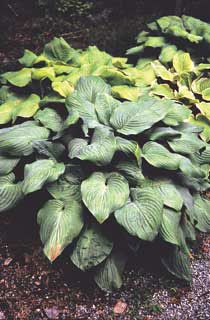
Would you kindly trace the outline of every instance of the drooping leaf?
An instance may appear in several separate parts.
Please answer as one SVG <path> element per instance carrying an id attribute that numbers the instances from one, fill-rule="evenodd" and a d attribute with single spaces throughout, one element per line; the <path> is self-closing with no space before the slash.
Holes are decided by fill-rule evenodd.
<path id="1" fill-rule="evenodd" d="M 103 223 L 114 211 L 122 207 L 126 202 L 129 196 L 129 188 L 128 183 L 124 177 L 120 174 L 115 172 L 109 174 L 105 174 L 101 172 L 94 172 L 90 177 L 82 182 L 81 187 L 82 198 L 84 203 L 89 210 L 94 216 L 99 223 Z"/>
<path id="2" fill-rule="evenodd" d="M 65 248 L 67 246 L 78 236 L 84 224 L 83 220 L 82 207 L 77 201 L 71 199 L 71 201 L 65 202 L 58 200 L 49 200 L 39 212 L 38 215 L 37 220 L 40 227 L 40 234 L 41 240 L 44 245 L 44 252 L 48 259 L 52 262 L 60 255 Z"/>
<path id="3" fill-rule="evenodd" d="M 118 289 L 121 287 L 122 283 L 122 274 L 124 270 L 126 262 L 127 258 L 126 260 L 125 254 L 119 251 L 113 251 L 112 253 L 99 268 L 96 273 L 94 279 L 96 283 L 102 290 L 107 291 L 111 291 L 114 289 Z"/>
<path id="4" fill-rule="evenodd" d="M 159 77 L 164 80 L 166 80 L 172 82 L 173 82 L 174 75 L 169 71 L 157 60 L 151 63 L 151 64 L 157 77 Z"/>
<path id="5" fill-rule="evenodd" d="M 104 235 L 100 228 L 97 224 L 93 224 L 85 228 L 85 229 L 80 236 L 71 257 L 72 262 L 79 268 L 84 271 L 96 266 L 102 262 L 108 257 L 111 252 L 113 247 L 113 243 Z"/>
<path id="6" fill-rule="evenodd" d="M 168 251 L 166 255 L 161 260 L 166 269 L 177 278 L 183 279 L 187 281 L 191 281 L 190 261 L 189 256 L 188 256 L 181 251 L 177 246 L 175 246 L 169 251 Z"/>
<path id="7" fill-rule="evenodd" d="M 123 175 L 128 181 L 132 186 L 139 186 L 144 178 L 143 174 L 141 169 L 135 160 L 121 160 L 116 166 L 120 173 L 124 174 Z"/>

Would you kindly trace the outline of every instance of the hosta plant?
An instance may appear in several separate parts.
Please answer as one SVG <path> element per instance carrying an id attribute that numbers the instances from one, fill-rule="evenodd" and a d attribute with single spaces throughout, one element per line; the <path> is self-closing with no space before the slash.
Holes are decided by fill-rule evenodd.
<path id="1" fill-rule="evenodd" d="M 204 193 L 209 187 L 210 146 L 199 137 L 202 127 L 191 124 L 189 120 L 192 112 L 187 106 L 169 99 L 163 99 L 143 93 L 133 101 L 124 101 L 121 89 L 129 83 L 132 91 L 137 80 L 135 73 L 136 68 L 126 64 L 126 59 L 112 57 L 94 47 L 83 51 L 73 49 L 62 39 L 55 39 L 47 45 L 40 57 L 27 50 L 20 61 L 25 67 L 17 71 L 4 73 L 1 77 L 2 86 L 0 92 L 0 212 L 8 212 L 36 192 L 42 192 L 46 198 L 37 215 L 38 224 L 45 254 L 52 263 L 64 252 L 75 266 L 85 272 L 93 271 L 95 281 L 101 289 L 109 291 L 120 287 L 122 283 L 122 273 L 129 258 L 134 254 L 138 256 L 143 244 L 147 242 L 158 242 L 160 249 L 160 258 L 164 267 L 175 276 L 190 281 L 190 254 L 187 241 L 195 240 L 195 229 L 205 232 L 210 230 L 210 203 Z"/>

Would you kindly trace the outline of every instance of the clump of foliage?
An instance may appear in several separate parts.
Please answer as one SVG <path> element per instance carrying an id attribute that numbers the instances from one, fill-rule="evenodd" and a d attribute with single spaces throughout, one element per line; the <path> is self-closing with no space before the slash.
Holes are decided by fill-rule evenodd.
<path id="1" fill-rule="evenodd" d="M 195 228 L 207 233 L 210 228 L 210 203 L 202 193 L 209 188 L 210 146 L 198 136 L 204 128 L 190 124 L 189 119 L 193 112 L 186 106 L 169 99 L 163 99 L 145 94 L 142 84 L 145 80 L 145 75 L 128 63 L 126 58 L 114 58 L 92 46 L 84 51 L 72 49 L 63 39 L 56 38 L 45 46 L 43 53 L 39 56 L 27 50 L 19 61 L 24 67 L 17 71 L 1 74 L 0 104 L 0 212 L 5 212 L 16 206 L 29 195 L 41 190 L 47 194 L 46 201 L 39 210 L 37 220 L 40 227 L 40 235 L 45 254 L 52 263 L 64 250 L 74 264 L 83 271 L 94 271 L 94 280 L 104 290 L 110 290 L 121 287 L 122 281 L 122 274 L 127 261 L 132 254 L 137 254 L 145 241 L 157 241 L 160 245 L 160 260 L 167 270 L 177 277 L 190 281 L 190 254 L 187 241 L 195 239 Z"/>
<path id="2" fill-rule="evenodd" d="M 186 16 L 179 17 L 173 16 L 163 17 L 148 25 L 148 31 L 142 31 L 137 37 L 138 46 L 128 50 L 127 54 L 136 54 L 140 55 L 139 59 L 135 67 L 139 70 L 139 74 L 144 73 L 146 81 L 141 81 L 136 85 L 140 87 L 142 92 L 147 92 L 151 95 L 156 95 L 177 101 L 191 108 L 193 112 L 190 122 L 200 125 L 205 129 L 201 133 L 202 139 L 208 142 L 210 139 L 210 115 L 209 111 L 210 105 L 209 73 L 210 67 L 209 61 L 210 57 L 210 25 L 198 19 Z"/>

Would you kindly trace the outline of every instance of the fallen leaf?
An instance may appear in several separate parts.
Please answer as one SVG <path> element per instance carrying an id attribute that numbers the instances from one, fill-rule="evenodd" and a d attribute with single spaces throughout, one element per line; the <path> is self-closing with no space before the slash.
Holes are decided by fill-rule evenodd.
<path id="1" fill-rule="evenodd" d="M 51 308 L 46 308 L 44 309 L 46 316 L 47 314 L 48 319 L 58 319 L 59 314 L 60 312 L 56 306 L 55 306 Z"/>
<path id="2" fill-rule="evenodd" d="M 1 311 L 0 312 L 0 320 L 6 320 L 5 314 Z"/>
<path id="3" fill-rule="evenodd" d="M 117 314 L 121 314 L 125 312 L 127 308 L 127 304 L 126 303 L 119 300 L 114 307 L 114 313 Z"/>
<path id="4" fill-rule="evenodd" d="M 12 258 L 7 258 L 4 262 L 4 266 L 9 266 L 10 264 L 13 260 Z"/>

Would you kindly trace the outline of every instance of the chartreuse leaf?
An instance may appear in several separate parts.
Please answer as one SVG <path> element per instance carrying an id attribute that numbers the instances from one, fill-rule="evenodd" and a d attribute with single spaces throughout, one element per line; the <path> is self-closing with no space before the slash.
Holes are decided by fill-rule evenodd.
<path id="1" fill-rule="evenodd" d="M 123 85 L 119 86 L 113 86 L 112 89 L 112 94 L 114 97 L 123 99 L 131 101 L 136 101 L 141 94 L 140 91 L 141 90 L 137 87 L 133 87 L 126 85 Z"/>
<path id="2" fill-rule="evenodd" d="M 183 52 L 179 53 L 179 52 L 174 56 L 173 61 L 173 66 L 176 72 L 179 74 L 191 72 L 194 70 L 194 64 L 190 57 L 190 54 L 188 53 Z"/>
<path id="3" fill-rule="evenodd" d="M 47 139 L 49 136 L 49 132 L 46 128 L 40 127 L 34 122 L 28 121 L 20 125 L 16 125 L 9 128 L 4 129 L 0 129 L 0 152 L 4 154 L 8 154 L 19 157 L 22 156 L 27 156 L 33 153 L 33 142 L 40 140 Z"/>
<path id="4" fill-rule="evenodd" d="M 206 92 L 204 91 L 210 88 L 210 79 L 205 77 L 203 77 L 201 78 L 195 79 L 192 83 L 192 88 L 193 92 L 199 94 L 203 94 L 203 92 Z"/>
<path id="5" fill-rule="evenodd" d="M 125 267 L 126 261 L 127 260 L 125 255 L 123 252 L 114 250 L 112 253 L 99 268 L 96 272 L 94 279 L 96 283 L 102 290 L 107 291 L 111 291 L 115 289 L 119 289 L 121 287 L 122 283 L 122 274 Z"/>
<path id="6" fill-rule="evenodd" d="M 41 240 L 44 245 L 44 252 L 48 259 L 52 262 L 60 255 L 65 248 L 67 246 L 78 236 L 84 224 L 83 219 L 82 208 L 81 204 L 71 198 L 71 201 L 65 202 L 58 200 L 49 200 L 39 212 L 38 214 L 37 221 L 40 226 L 40 234 Z"/>
<path id="7" fill-rule="evenodd" d="M 172 90 L 168 84 L 154 84 L 152 87 L 152 91 L 151 91 L 153 95 L 156 95 L 164 97 L 169 99 L 173 99 L 175 98 L 173 90 Z"/>
<path id="8" fill-rule="evenodd" d="M 79 268 L 84 271 L 96 266 L 102 262 L 108 257 L 111 252 L 113 247 L 113 243 L 106 237 L 100 228 L 98 224 L 93 224 L 86 227 L 80 236 L 78 240 L 75 248 L 71 256 L 72 262 Z"/>
<path id="9" fill-rule="evenodd" d="M 9 174 L 4 176 L 0 176 L 0 212 L 3 212 L 11 209 L 16 206 L 19 201 L 23 198 L 22 189 L 22 184 L 21 182 L 15 183 L 15 175 L 12 173 Z"/>
<path id="10" fill-rule="evenodd" d="M 115 211 L 115 217 L 118 223 L 124 227 L 128 233 L 139 238 L 143 240 L 150 241 L 154 240 L 158 233 L 160 228 L 162 219 L 163 203 L 159 192 L 153 188 L 149 187 L 144 188 L 132 189 L 131 194 L 132 201 L 130 201 L 121 208 Z"/>
<path id="11" fill-rule="evenodd" d="M 18 61 L 23 65 L 26 67 L 32 67 L 36 61 L 37 59 L 37 55 L 35 54 L 31 51 L 26 49 L 25 51 L 24 49 L 24 53 L 23 57 L 21 57 Z"/>
<path id="12" fill-rule="evenodd" d="M 94 133 L 90 144 L 88 144 L 88 140 L 84 139 L 76 138 L 71 141 L 68 146 L 69 152 L 69 156 L 72 160 L 74 158 L 78 158 L 81 160 L 87 160 L 92 162 L 100 166 L 109 164 L 111 161 L 117 148 L 116 138 L 112 132 L 107 128 L 103 127 L 101 128 L 99 127 L 94 130 Z"/>
<path id="13" fill-rule="evenodd" d="M 24 97 L 12 96 L 7 99 L 1 106 L 0 104 L 0 124 L 5 124 L 12 120 L 15 121 L 17 117 L 29 118 L 33 116 L 37 111 L 39 108 L 39 104 L 40 100 L 39 96 L 35 94 L 31 94 L 30 96 L 26 98 Z"/>
<path id="14" fill-rule="evenodd" d="M 11 84 L 18 87 L 24 87 L 28 85 L 31 81 L 31 74 L 32 72 L 30 68 L 24 68 L 18 71 L 11 71 L 3 74 L 2 77 L 4 79 Z"/>
<path id="15" fill-rule="evenodd" d="M 103 223 L 109 217 L 111 213 L 120 208 L 125 204 L 129 196 L 129 188 L 127 180 L 120 174 L 115 172 L 106 174 L 101 172 L 94 172 L 90 177 L 82 182 L 81 187 L 82 198 L 84 203 L 88 209 L 93 215 L 99 223 Z"/>
<path id="16" fill-rule="evenodd" d="M 151 64 L 156 75 L 156 76 L 162 78 L 160 79 L 166 80 L 172 82 L 173 82 L 174 77 L 173 73 L 172 73 L 165 68 L 158 60 L 155 60 L 155 61 L 151 63 Z"/>
<path id="17" fill-rule="evenodd" d="M 173 275 L 178 278 L 183 279 L 189 282 L 192 278 L 191 279 L 190 264 L 190 260 L 189 256 L 182 252 L 180 248 L 176 246 L 173 246 L 162 258 L 161 260 L 166 269 Z"/>
<path id="18" fill-rule="evenodd" d="M 32 79 L 36 80 L 38 81 L 43 80 L 47 78 L 52 81 L 55 79 L 55 72 L 53 67 L 44 67 L 40 68 L 36 68 L 32 69 Z"/>
<path id="19" fill-rule="evenodd" d="M 56 81 L 52 82 L 52 89 L 60 94 L 61 96 L 66 98 L 66 97 L 74 91 L 74 87 L 66 80 L 62 81 Z"/>
<path id="20" fill-rule="evenodd" d="M 163 211 L 163 216 L 160 230 L 160 234 L 163 240 L 170 243 L 180 246 L 180 239 L 179 226 L 181 218 L 181 213 L 169 208 L 164 208 Z"/>
<path id="21" fill-rule="evenodd" d="M 163 119 L 166 115 L 171 104 L 170 100 L 165 101 L 161 100 L 151 97 L 146 96 L 139 99 L 137 103 L 129 102 L 125 102 L 119 107 L 115 109 L 111 117 L 110 122 L 113 127 L 120 133 L 125 135 L 138 134 L 144 131 L 149 128 L 154 124 L 158 122 Z"/>
<path id="22" fill-rule="evenodd" d="M 61 131 L 62 127 L 63 127 L 63 123 L 62 119 L 58 113 L 53 109 L 47 108 L 44 109 L 39 111 L 38 111 L 34 117 L 34 119 L 38 121 L 45 127 L 52 130 L 52 131 L 57 132 Z"/>
<path id="23" fill-rule="evenodd" d="M 197 103 L 196 106 L 200 111 L 202 115 L 204 115 L 210 122 L 210 103 L 206 102 L 199 102 L 201 103 Z"/>
<path id="24" fill-rule="evenodd" d="M 194 218 L 196 222 L 195 226 L 196 226 L 197 229 L 203 232 L 210 232 L 210 201 L 202 197 L 199 194 L 194 197 Z"/>
<path id="25" fill-rule="evenodd" d="M 31 94 L 27 99 L 23 101 L 16 105 L 12 112 L 12 119 L 14 120 L 18 117 L 29 118 L 33 116 L 37 111 L 39 108 L 40 97 L 39 96 L 35 94 Z"/>
<path id="26" fill-rule="evenodd" d="M 63 163 L 57 163 L 52 160 L 38 160 L 34 162 L 25 166 L 24 173 L 23 192 L 25 195 L 39 190 L 44 186 L 44 184 L 56 181 L 64 172 L 65 171 L 65 167 Z"/>

